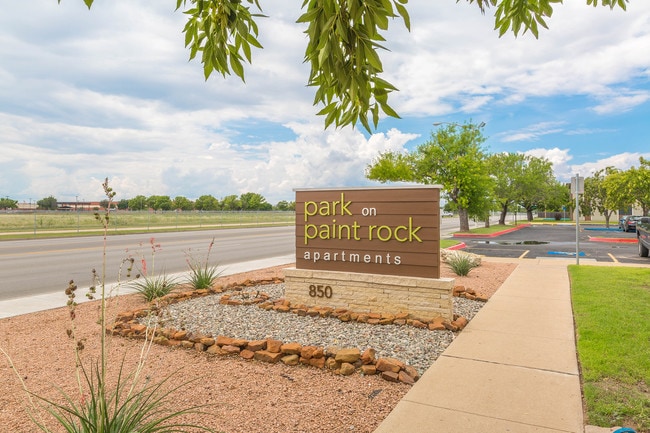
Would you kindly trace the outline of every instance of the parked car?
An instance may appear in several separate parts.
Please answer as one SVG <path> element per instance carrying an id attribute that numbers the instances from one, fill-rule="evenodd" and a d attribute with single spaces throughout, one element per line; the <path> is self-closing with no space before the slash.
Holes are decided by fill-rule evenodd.
<path id="1" fill-rule="evenodd" d="M 635 232 L 636 230 L 636 225 L 637 221 L 641 218 L 641 216 L 637 216 L 632 215 L 624 217 L 622 224 L 622 230 L 626 232 L 632 231 Z"/>
<path id="2" fill-rule="evenodd" d="M 453 217 L 453 212 L 447 211 L 443 211 L 441 214 L 442 217 Z"/>
<path id="3" fill-rule="evenodd" d="M 637 220 L 636 228 L 638 247 L 638 253 L 640 257 L 648 257 L 650 249 L 650 217 L 642 217 Z"/>

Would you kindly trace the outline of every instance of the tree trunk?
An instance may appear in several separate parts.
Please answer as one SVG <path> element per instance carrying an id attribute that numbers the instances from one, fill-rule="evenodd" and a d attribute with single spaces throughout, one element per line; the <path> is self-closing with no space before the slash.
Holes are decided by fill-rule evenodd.
<path id="1" fill-rule="evenodd" d="M 607 211 L 603 214 L 605 214 L 606 222 L 606 228 L 609 228 L 610 226 L 610 219 L 613 212 L 614 211 Z"/>
<path id="2" fill-rule="evenodd" d="M 460 207 L 458 209 L 459 216 L 460 230 L 462 232 L 468 232 L 469 230 L 469 225 L 468 210 L 464 208 Z"/>
<path id="3" fill-rule="evenodd" d="M 505 222 L 507 214 L 508 209 L 508 205 L 507 203 L 503 205 L 502 204 L 502 208 L 499 220 L 499 225 L 505 225 Z"/>
<path id="4" fill-rule="evenodd" d="M 490 226 L 490 216 L 489 213 L 486 217 L 485 222 L 484 228 L 485 226 L 485 228 L 489 228 Z"/>
<path id="5" fill-rule="evenodd" d="M 526 210 L 527 214 L 527 219 L 530 223 L 531 222 L 533 221 L 533 214 L 532 209 L 528 209 Z"/>

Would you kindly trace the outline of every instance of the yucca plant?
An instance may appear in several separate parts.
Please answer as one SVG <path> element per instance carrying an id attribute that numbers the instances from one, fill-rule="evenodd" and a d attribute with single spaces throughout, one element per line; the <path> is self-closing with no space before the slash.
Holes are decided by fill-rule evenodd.
<path id="1" fill-rule="evenodd" d="M 178 281 L 163 274 L 158 276 L 150 276 L 141 277 L 140 279 L 132 281 L 129 286 L 137 291 L 147 302 L 151 302 L 153 300 L 164 296 L 170 293 L 178 285 Z"/>
<path id="2" fill-rule="evenodd" d="M 196 290 L 209 289 L 219 277 L 222 273 L 216 265 L 210 265 L 209 261 L 209 257 L 214 244 L 214 237 L 210 243 L 205 257 L 205 261 L 198 260 L 189 253 L 187 253 L 187 261 L 190 271 L 186 281 Z"/>
<path id="3" fill-rule="evenodd" d="M 123 377 L 123 364 L 122 362 L 116 386 L 112 390 L 105 389 L 105 380 L 99 364 L 94 364 L 89 372 L 83 365 L 80 367 L 89 397 L 78 403 L 61 391 L 65 404 L 35 396 L 47 404 L 47 410 L 68 433 L 158 433 L 185 432 L 189 429 L 207 431 L 211 429 L 186 423 L 178 423 L 172 421 L 181 415 L 199 412 L 200 406 L 192 407 L 173 411 L 164 404 L 170 395 L 188 384 L 187 383 L 168 389 L 164 388 L 171 376 L 155 383 L 150 383 L 148 378 L 141 385 L 140 370 Z M 36 425 L 44 432 L 50 431 L 44 424 L 33 418 Z"/>
<path id="4" fill-rule="evenodd" d="M 447 257 L 447 263 L 455 274 L 459 276 L 467 276 L 473 268 L 478 266 L 475 260 L 470 256 L 466 254 L 455 254 Z"/>
<path id="5" fill-rule="evenodd" d="M 178 286 L 178 282 L 176 278 L 169 277 L 164 272 L 160 275 L 156 275 L 155 270 L 155 257 L 157 252 L 161 250 L 161 245 L 156 243 L 154 237 L 150 238 L 151 258 L 151 269 L 148 268 L 147 261 L 143 256 L 140 260 L 140 271 L 135 280 L 131 281 L 128 286 L 134 289 L 148 302 L 166 295 Z"/>
<path id="6" fill-rule="evenodd" d="M 67 433 L 164 433 L 198 431 L 213 431 L 209 428 L 175 421 L 181 416 L 192 413 L 200 413 L 201 406 L 194 406 L 187 408 L 172 408 L 173 403 L 170 397 L 181 388 L 186 386 L 192 381 L 176 386 L 170 386 L 169 381 L 173 376 L 169 376 L 160 381 L 151 383 L 148 377 L 143 377 L 143 371 L 148 353 L 151 347 L 155 329 L 148 329 L 137 365 L 132 373 L 124 373 L 124 358 L 118 370 L 116 385 L 109 387 L 107 379 L 108 372 L 107 341 L 106 334 L 107 326 L 106 311 L 107 294 L 105 285 L 106 277 L 106 250 L 108 227 L 110 219 L 109 210 L 115 194 L 109 186 L 108 179 L 102 184 L 108 200 L 108 206 L 104 215 L 96 214 L 96 219 L 102 223 L 104 230 L 103 266 L 100 274 L 93 270 L 94 283 L 89 290 L 89 297 L 94 298 L 98 285 L 100 289 L 100 351 L 100 357 L 92 363 L 90 368 L 85 366 L 81 356 L 84 346 L 83 340 L 77 339 L 75 329 L 76 308 L 75 295 L 78 286 L 71 280 L 65 292 L 68 297 L 68 306 L 72 327 L 66 332 L 75 342 L 74 349 L 76 364 L 77 385 L 80 398 L 76 399 L 61 390 L 62 402 L 37 395 L 29 391 L 23 380 L 4 350 L 0 350 L 8 359 L 28 397 L 32 410 L 29 415 L 39 430 L 48 433 L 52 431 L 40 415 L 38 406 L 43 407 Z M 127 275 L 132 268 L 134 260 L 130 258 L 122 263 L 128 263 Z"/>

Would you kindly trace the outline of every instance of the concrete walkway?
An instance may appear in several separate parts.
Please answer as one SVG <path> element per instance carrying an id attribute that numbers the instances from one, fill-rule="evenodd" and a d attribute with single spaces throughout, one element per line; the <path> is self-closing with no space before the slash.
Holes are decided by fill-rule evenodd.
<path id="1" fill-rule="evenodd" d="M 434 364 L 423 375 L 374 433 L 482 433 L 505 432 L 521 433 L 584 432 L 582 399 L 574 336 L 574 327 L 567 265 L 575 263 L 575 259 L 528 259 L 517 261 L 518 266 L 500 288 Z"/>

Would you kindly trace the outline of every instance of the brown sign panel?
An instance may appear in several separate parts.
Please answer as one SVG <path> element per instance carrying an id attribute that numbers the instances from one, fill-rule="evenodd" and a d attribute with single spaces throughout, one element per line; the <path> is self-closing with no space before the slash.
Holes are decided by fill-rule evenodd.
<path id="1" fill-rule="evenodd" d="M 364 273 L 433 278 L 440 278 L 440 208 L 439 203 L 440 189 L 437 185 L 424 187 L 316 189 L 296 189 L 296 269 L 305 269 Z"/>

